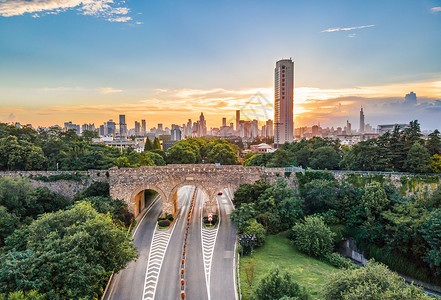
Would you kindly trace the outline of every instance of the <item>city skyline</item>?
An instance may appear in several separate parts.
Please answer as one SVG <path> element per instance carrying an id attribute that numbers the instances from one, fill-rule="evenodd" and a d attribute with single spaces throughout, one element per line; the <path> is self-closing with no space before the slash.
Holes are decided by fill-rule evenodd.
<path id="1" fill-rule="evenodd" d="M 87 5 L 71 0 L 60 2 L 51 0 L 29 1 L 8 0 L 0 3 L 0 29 L 2 35 L 0 87 L 0 121 L 49 126 L 71 120 L 77 123 L 95 122 L 101 123 L 123 112 L 128 116 L 128 121 L 146 119 L 148 123 L 158 123 L 167 120 L 180 125 L 204 110 L 208 127 L 217 126 L 217 120 L 228 115 L 234 120 L 234 111 L 246 106 L 257 93 L 274 103 L 274 95 L 272 70 L 274 62 L 285 57 L 292 57 L 296 65 L 295 100 L 295 122 L 298 126 L 343 124 L 347 118 L 356 118 L 361 104 L 369 114 L 371 124 L 390 122 L 402 123 L 418 118 L 424 130 L 439 126 L 435 115 L 441 111 L 441 14 L 440 1 L 371 1 L 367 4 L 344 1 L 338 6 L 323 0 L 313 3 L 282 1 L 278 3 L 286 8 L 282 11 L 275 5 L 261 1 L 239 3 L 228 1 L 201 4 L 196 1 L 162 3 L 128 2 L 117 1 L 100 6 L 93 0 Z M 404 96 L 413 90 L 418 96 L 418 104 L 404 105 Z M 268 107 L 268 115 L 274 115 L 273 108 Z M 260 122 L 269 119 L 258 115 Z"/>

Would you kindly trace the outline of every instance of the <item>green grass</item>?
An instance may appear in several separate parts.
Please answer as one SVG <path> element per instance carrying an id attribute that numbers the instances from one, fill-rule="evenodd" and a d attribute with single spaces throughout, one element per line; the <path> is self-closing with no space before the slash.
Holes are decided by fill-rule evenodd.
<path id="1" fill-rule="evenodd" d="M 289 272 L 294 280 L 301 286 L 306 288 L 312 299 L 323 299 L 322 292 L 329 274 L 336 272 L 336 268 L 318 260 L 301 253 L 294 248 L 286 237 L 286 234 L 272 235 L 267 236 L 265 245 L 261 248 L 257 249 L 253 252 L 253 257 L 255 264 L 255 276 L 252 285 L 256 286 L 262 277 L 268 273 L 272 266 L 277 266 L 282 270 Z M 245 268 L 250 264 L 251 257 L 248 255 L 240 259 L 240 276 L 243 299 L 246 300 L 250 298 L 252 288 L 248 285 Z"/>

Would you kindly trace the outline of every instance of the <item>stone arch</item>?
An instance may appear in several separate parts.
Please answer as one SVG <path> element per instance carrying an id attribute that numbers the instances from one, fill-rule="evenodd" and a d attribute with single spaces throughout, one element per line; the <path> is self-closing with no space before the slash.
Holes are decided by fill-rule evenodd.
<path id="1" fill-rule="evenodd" d="M 191 181 L 184 181 L 175 185 L 172 189 L 169 195 L 169 199 L 172 199 L 172 203 L 173 211 L 172 209 L 173 216 L 176 216 L 178 210 L 177 201 L 177 193 L 180 188 L 186 186 L 193 186 L 197 189 L 200 189 L 205 195 L 208 198 L 210 195 L 207 191 L 205 187 L 200 184 L 199 182 Z"/>
<path id="2" fill-rule="evenodd" d="M 139 208 L 139 199 L 138 195 L 145 190 L 152 190 L 156 192 L 160 195 L 162 204 L 162 208 L 164 211 L 164 205 L 165 207 L 167 202 L 168 204 L 168 199 L 162 189 L 155 185 L 154 184 L 144 183 L 145 184 L 140 184 L 135 187 L 132 191 L 130 197 L 131 212 L 133 213 L 136 218 L 140 213 Z"/>

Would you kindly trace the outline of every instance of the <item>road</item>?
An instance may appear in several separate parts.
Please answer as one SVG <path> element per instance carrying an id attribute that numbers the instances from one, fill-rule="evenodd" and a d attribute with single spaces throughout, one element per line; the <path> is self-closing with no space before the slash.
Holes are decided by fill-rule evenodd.
<path id="1" fill-rule="evenodd" d="M 155 230 L 157 218 L 161 211 L 161 202 L 157 200 L 145 214 L 139 224 L 134 235 L 134 243 L 139 252 L 139 258 L 129 264 L 127 268 L 119 272 L 114 278 L 107 299 L 126 299 L 145 300 L 149 299 L 170 300 L 180 299 L 180 262 L 189 207 L 195 188 L 191 186 L 185 186 L 178 191 L 178 203 L 179 211 L 173 227 L 166 231 Z M 202 224 L 203 206 L 205 194 L 199 190 L 197 194 L 189 231 L 185 272 L 186 272 L 186 299 L 208 300 L 227 299 L 232 300 L 237 298 L 235 283 L 235 253 L 236 233 L 233 225 L 230 220 L 230 214 L 233 208 L 227 192 L 217 198 L 220 220 L 217 227 L 209 230 Z"/>
<path id="2" fill-rule="evenodd" d="M 107 299 L 123 300 L 140 299 L 144 299 L 144 289 L 146 276 L 146 272 L 152 240 L 158 218 L 161 212 L 161 197 L 156 201 L 140 220 L 137 227 L 134 232 L 134 244 L 138 250 L 139 258 L 135 261 L 130 262 L 126 268 L 114 276 Z M 184 187 L 178 191 L 178 206 L 183 208 L 180 212 L 180 216 L 184 210 L 188 210 L 188 203 L 195 188 L 191 187 Z M 182 227 L 182 233 L 185 228 L 178 222 L 185 218 L 177 218 L 175 226 Z M 171 268 L 167 257 L 162 266 L 166 268 Z M 177 266 L 174 272 L 167 271 L 167 273 L 174 273 L 178 276 Z M 160 287 L 161 282 L 158 282 L 157 291 L 162 290 Z M 164 297 L 164 298 L 156 297 L 156 299 L 177 299 Z M 172 238 L 169 246 L 175 246 Z M 183 232 L 177 240 L 182 241 Z M 181 230 L 176 229 L 173 233 L 177 233 Z M 176 288 L 176 295 L 178 295 L 179 290 Z M 178 279 L 176 279 L 176 286 L 178 283 Z M 161 291 L 161 297 L 164 291 Z"/>

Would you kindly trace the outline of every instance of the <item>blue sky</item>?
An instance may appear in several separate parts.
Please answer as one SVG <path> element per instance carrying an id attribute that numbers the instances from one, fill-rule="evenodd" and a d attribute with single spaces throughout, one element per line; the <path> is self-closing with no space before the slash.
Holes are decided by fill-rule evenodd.
<path id="1" fill-rule="evenodd" d="M 353 1 L 178 1 L 40 0 L 2 0 L 0 6 L 0 121 L 18 120 L 44 125 L 69 119 L 79 123 L 87 121 L 98 123 L 114 118 L 125 108 L 129 121 L 146 117 L 153 124 L 163 118 L 182 125 L 186 118 L 196 118 L 201 110 L 205 111 L 212 126 L 218 125 L 221 115 L 232 116 L 235 109 L 239 109 L 255 91 L 261 91 L 268 98 L 272 98 L 273 70 L 277 58 L 292 57 L 296 65 L 296 87 L 324 91 L 318 97 L 322 102 L 312 101 L 310 92 L 298 100 L 298 124 L 309 125 L 317 121 L 328 124 L 342 121 L 327 110 L 330 98 L 335 103 L 335 94 L 342 96 L 338 91 L 370 87 L 377 92 L 360 95 L 365 100 L 348 104 L 348 118 L 352 116 L 354 108 L 362 102 L 368 105 L 370 98 L 383 99 L 385 104 L 393 97 L 402 97 L 416 86 L 420 87 L 417 94 L 421 100 L 435 106 L 441 97 L 441 22 L 441 1 Z M 427 128 L 436 126 L 436 118 L 428 116 Z M 395 93 L 382 93 L 391 84 Z M 412 114 L 401 117 L 412 118 Z"/>

